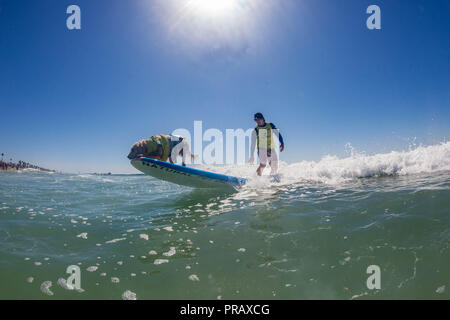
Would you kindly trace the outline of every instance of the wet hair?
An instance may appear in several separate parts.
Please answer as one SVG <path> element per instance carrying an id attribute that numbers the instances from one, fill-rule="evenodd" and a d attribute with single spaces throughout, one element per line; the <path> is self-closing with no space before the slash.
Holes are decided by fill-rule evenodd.
<path id="1" fill-rule="evenodd" d="M 264 117 L 262 113 L 258 112 L 259 113 L 255 113 L 254 118 L 255 119 L 263 119 L 264 121 Z"/>

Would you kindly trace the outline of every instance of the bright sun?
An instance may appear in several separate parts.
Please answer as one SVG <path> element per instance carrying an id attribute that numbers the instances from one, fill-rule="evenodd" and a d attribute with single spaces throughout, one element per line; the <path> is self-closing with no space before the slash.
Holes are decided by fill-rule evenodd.
<path id="1" fill-rule="evenodd" d="M 156 17 L 164 26 L 167 32 L 165 36 L 169 41 L 173 41 L 180 47 L 204 50 L 227 48 L 240 52 L 254 48 L 266 40 L 261 35 L 266 34 L 265 23 L 268 19 L 277 0 L 154 0 L 151 8 Z M 144 1 L 148 4 L 151 1 Z"/>
<path id="2" fill-rule="evenodd" d="M 189 0 L 187 6 L 193 10 L 198 12 L 198 14 L 209 16 L 220 16 L 228 14 L 236 8 L 238 0 Z"/>

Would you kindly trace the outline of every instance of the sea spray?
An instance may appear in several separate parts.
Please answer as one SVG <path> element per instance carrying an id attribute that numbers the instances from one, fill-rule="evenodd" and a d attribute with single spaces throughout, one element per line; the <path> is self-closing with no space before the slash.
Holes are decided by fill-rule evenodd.
<path id="1" fill-rule="evenodd" d="M 419 146 L 407 151 L 394 151 L 387 153 L 383 153 L 372 155 L 366 155 L 358 152 L 353 148 L 346 147 L 350 152 L 350 156 L 341 158 L 333 155 L 324 156 L 320 161 L 303 161 L 291 163 L 280 162 L 279 169 L 282 185 L 293 184 L 306 181 L 330 184 L 340 183 L 355 179 L 384 176 L 403 175 L 422 173 L 433 173 L 433 172 L 450 170 L 450 142 L 444 142 L 436 145 L 426 146 Z M 256 166 L 248 165 L 237 165 L 233 166 L 202 166 L 201 169 L 213 171 L 224 174 L 251 178 L 256 181 L 250 182 L 251 187 L 265 187 L 270 183 L 270 179 L 256 177 L 255 170 Z M 268 175 L 270 170 L 266 169 L 265 174 Z"/>

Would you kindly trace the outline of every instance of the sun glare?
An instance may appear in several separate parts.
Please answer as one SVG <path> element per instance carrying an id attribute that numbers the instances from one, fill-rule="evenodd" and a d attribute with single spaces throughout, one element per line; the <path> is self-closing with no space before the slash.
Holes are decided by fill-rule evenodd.
<path id="1" fill-rule="evenodd" d="M 238 0 L 190 0 L 188 6 L 197 11 L 198 14 L 210 16 L 219 16 L 228 14 L 236 8 Z"/>
<path id="2" fill-rule="evenodd" d="M 268 33 L 266 25 L 276 0 L 158 0 L 153 3 L 152 12 L 156 14 L 154 17 L 164 25 L 166 32 L 165 37 L 180 48 L 194 49 L 192 52 L 199 50 L 217 50 L 225 48 L 239 52 L 248 51 L 250 47 L 255 50 L 256 46 L 266 41 Z"/>

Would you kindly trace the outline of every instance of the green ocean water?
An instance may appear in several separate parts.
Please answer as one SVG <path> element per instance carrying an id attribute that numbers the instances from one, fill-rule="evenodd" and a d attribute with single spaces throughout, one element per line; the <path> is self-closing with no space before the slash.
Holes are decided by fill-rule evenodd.
<path id="1" fill-rule="evenodd" d="M 218 194 L 213 191 L 198 191 L 164 182 L 142 175 L 119 175 L 105 176 L 27 172 L 0 172 L 0 299 L 120 299 L 128 290 L 139 299 L 450 299 L 450 170 L 402 174 L 385 174 L 388 167 L 382 166 L 382 174 L 364 173 L 367 177 L 345 179 L 337 183 L 326 183 L 312 179 L 282 177 L 287 183 L 272 184 L 263 178 L 233 194 Z M 82 292 L 68 290 L 57 282 L 69 277 L 65 270 L 71 265 L 80 266 Z M 379 265 L 381 273 L 381 289 L 371 289 L 366 286 L 369 265 Z M 341 177 L 350 174 L 338 170 L 335 165 L 327 174 L 319 170 L 323 177 L 330 177 L 330 172 L 338 172 Z M 233 168 L 236 173 L 246 171 L 250 175 L 255 168 Z M 41 286 L 51 280 L 49 291 Z M 411 168 L 411 163 L 397 169 Z"/>

